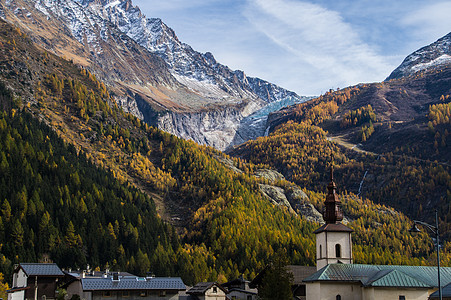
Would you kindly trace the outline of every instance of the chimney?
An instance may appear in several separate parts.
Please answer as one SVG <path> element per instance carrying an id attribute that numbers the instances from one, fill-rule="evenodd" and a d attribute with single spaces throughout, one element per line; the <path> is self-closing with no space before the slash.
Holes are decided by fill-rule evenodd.
<path id="1" fill-rule="evenodd" d="M 119 274 L 118 272 L 114 272 L 112 278 L 112 280 L 117 282 L 120 281 Z"/>

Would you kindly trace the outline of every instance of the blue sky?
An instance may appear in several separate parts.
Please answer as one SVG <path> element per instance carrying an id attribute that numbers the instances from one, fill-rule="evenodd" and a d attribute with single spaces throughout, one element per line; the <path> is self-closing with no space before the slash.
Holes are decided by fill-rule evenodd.
<path id="1" fill-rule="evenodd" d="M 435 41 L 451 31 L 451 1 L 417 0 L 317 0 L 313 1 L 277 0 L 133 0 L 133 5 L 138 5 L 147 17 L 158 17 L 174 30 L 181 41 L 190 45 L 199 52 L 211 52 L 219 62 L 233 69 L 243 70 L 247 75 L 261 78 L 303 95 L 318 95 L 330 89 L 341 88 L 363 82 L 382 81 L 397 67 L 408 54 Z"/>

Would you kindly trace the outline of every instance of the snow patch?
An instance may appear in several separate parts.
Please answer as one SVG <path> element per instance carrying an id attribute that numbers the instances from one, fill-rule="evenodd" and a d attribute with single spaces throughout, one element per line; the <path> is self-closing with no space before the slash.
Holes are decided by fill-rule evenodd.
<path id="1" fill-rule="evenodd" d="M 104 6 L 105 9 L 109 9 L 108 8 L 116 6 L 120 4 L 120 1 L 118 0 L 113 2 L 112 2 Z"/>
<path id="2" fill-rule="evenodd" d="M 444 54 L 439 57 L 429 62 L 425 63 L 421 63 L 413 66 L 412 69 L 415 72 L 419 72 L 417 71 L 428 69 L 432 67 L 436 67 L 440 65 L 451 63 L 451 56 L 447 54 Z"/>
<path id="3" fill-rule="evenodd" d="M 172 75 L 181 83 L 187 87 L 192 91 L 201 95 L 208 98 L 221 98 L 225 99 L 230 98 L 230 95 L 224 91 L 217 85 L 213 83 L 206 81 L 200 81 L 194 78 L 178 75 L 180 74 L 173 73 Z"/>

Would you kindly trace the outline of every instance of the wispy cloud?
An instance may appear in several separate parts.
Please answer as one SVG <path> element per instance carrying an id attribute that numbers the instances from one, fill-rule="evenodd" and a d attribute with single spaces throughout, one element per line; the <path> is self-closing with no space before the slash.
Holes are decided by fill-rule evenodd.
<path id="1" fill-rule="evenodd" d="M 413 34 L 420 42 L 425 44 L 433 42 L 439 37 L 443 36 L 451 32 L 451 1 L 444 2 L 434 3 L 427 2 L 423 5 L 413 10 L 405 15 L 400 22 L 403 26 L 411 27 L 414 29 Z"/>
<path id="2" fill-rule="evenodd" d="M 451 30 L 451 19 L 449 15 L 451 8 L 451 1 L 435 0 L 361 0 L 357 1 L 347 0 L 333 1 L 325 0 L 166 0 L 133 0 L 134 4 L 139 5 L 148 17 L 158 17 L 174 29 L 180 40 L 191 45 L 195 50 L 203 52 L 212 52 L 219 62 L 229 66 L 233 69 L 241 69 L 251 76 L 256 76 L 302 94 L 318 94 L 332 88 L 349 86 L 362 82 L 382 81 L 410 53 L 436 40 Z"/>
<path id="3" fill-rule="evenodd" d="M 304 78 L 305 82 L 298 82 L 307 90 L 317 90 L 338 87 L 335 85 L 345 86 L 362 82 L 383 80 L 388 74 L 387 73 L 392 67 L 383 56 L 377 54 L 366 44 L 362 41 L 350 24 L 346 23 L 338 12 L 326 9 L 320 5 L 290 0 L 249 0 L 245 15 L 251 23 L 256 28 L 274 42 L 294 56 L 293 60 L 299 69 L 308 68 L 312 74 L 311 78 Z"/>

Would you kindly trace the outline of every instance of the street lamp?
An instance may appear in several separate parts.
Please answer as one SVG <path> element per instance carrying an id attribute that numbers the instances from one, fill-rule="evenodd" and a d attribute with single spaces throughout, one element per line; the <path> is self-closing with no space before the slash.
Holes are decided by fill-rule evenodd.
<path id="1" fill-rule="evenodd" d="M 439 235 L 438 214 L 437 210 L 435 210 L 436 218 L 436 225 L 434 226 L 421 221 L 413 220 L 413 222 L 414 222 L 412 226 L 409 230 L 410 233 L 417 233 L 422 231 L 417 227 L 417 225 L 421 225 L 425 227 L 431 231 L 436 237 L 436 243 L 437 259 L 438 281 L 439 295 L 439 299 L 442 300 L 442 293 L 440 275 L 440 256 Z"/>

